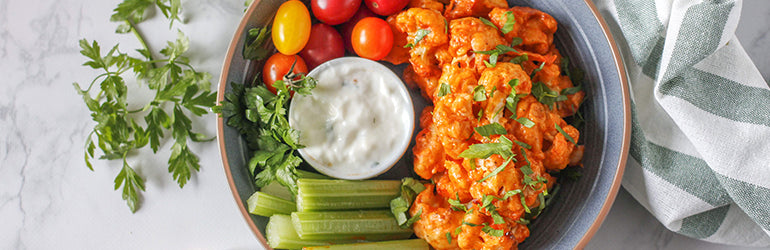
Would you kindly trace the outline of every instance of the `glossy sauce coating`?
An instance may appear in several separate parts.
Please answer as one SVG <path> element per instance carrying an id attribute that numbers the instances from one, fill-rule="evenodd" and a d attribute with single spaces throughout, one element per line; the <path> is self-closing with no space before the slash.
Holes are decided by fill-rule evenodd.
<path id="1" fill-rule="evenodd" d="M 420 219 L 414 225 L 415 235 L 424 239 L 436 249 L 514 249 L 530 235 L 524 219 L 532 217 L 539 206 L 545 193 L 554 186 L 556 179 L 549 174 L 569 166 L 581 166 L 583 147 L 569 140 L 579 141 L 580 132 L 563 119 L 576 113 L 585 95 L 582 90 L 567 94 L 553 104 L 542 103 L 532 94 L 533 88 L 545 86 L 558 93 L 575 86 L 560 65 L 562 57 L 553 44 L 553 35 L 556 31 L 557 23 L 551 16 L 538 10 L 525 7 L 508 6 L 506 1 L 488 0 L 453 0 L 447 5 L 431 0 L 413 0 L 408 9 L 388 17 L 395 39 L 393 48 L 385 60 L 396 64 L 409 63 L 403 74 L 408 85 L 420 88 L 423 94 L 433 105 L 425 108 L 420 115 L 420 129 L 413 150 L 415 172 L 422 178 L 432 180 L 432 184 L 418 195 L 410 210 L 412 216 L 420 212 Z M 516 155 L 509 161 L 497 153 L 484 158 L 465 158 L 460 155 L 474 144 L 501 143 L 503 137 L 514 142 L 510 151 Z M 473 129 L 492 123 L 500 124 L 506 131 L 503 135 L 482 136 Z M 512 47 L 516 50 L 497 54 L 497 63 L 490 65 L 491 54 L 475 52 L 495 50 L 500 45 L 508 46 L 519 37 L 522 42 Z M 411 48 L 402 48 L 405 44 L 413 42 L 420 29 L 430 30 L 429 34 Z M 511 13 L 516 22 L 507 34 L 501 32 Z M 508 62 L 525 53 L 529 59 L 521 62 Z M 463 204 L 465 210 L 452 206 L 449 200 L 456 200 Z M 495 196 L 489 203 L 494 207 L 484 206 L 484 197 Z M 495 221 L 493 215 L 499 214 L 504 221 Z M 530 180 L 539 180 L 539 184 L 527 185 Z M 483 98 L 473 94 L 483 89 Z M 515 119 L 532 121 L 528 125 Z M 448 91 L 442 90 L 442 85 L 448 86 Z"/>

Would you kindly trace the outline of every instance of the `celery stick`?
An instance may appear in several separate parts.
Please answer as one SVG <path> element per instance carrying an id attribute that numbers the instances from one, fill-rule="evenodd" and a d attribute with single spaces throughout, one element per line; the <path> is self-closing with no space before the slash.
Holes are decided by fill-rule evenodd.
<path id="1" fill-rule="evenodd" d="M 412 235 L 412 230 L 409 228 L 401 228 L 397 223 L 392 213 L 388 210 L 361 210 L 357 211 L 333 211 L 311 212 L 295 212 L 291 214 L 293 224 L 296 231 L 301 239 L 316 240 L 349 239 L 368 240 L 388 240 L 405 239 Z"/>
<path id="2" fill-rule="evenodd" d="M 363 243 L 344 244 L 336 245 L 322 246 L 304 247 L 303 250 L 355 250 L 359 249 L 376 250 L 391 250 L 395 249 L 404 250 L 426 250 L 430 249 L 428 243 L 422 239 L 409 239 L 407 240 L 402 240 L 386 241 Z"/>
<path id="3" fill-rule="evenodd" d="M 391 200 L 400 194 L 400 190 L 401 182 L 396 180 L 372 180 L 360 181 L 338 180 L 308 179 L 299 178 L 297 182 L 298 187 L 297 208 L 298 211 L 317 211 L 340 210 L 348 210 L 374 208 L 388 208 Z"/>
<path id="4" fill-rule="evenodd" d="M 290 192 L 288 188 L 282 185 L 277 181 L 273 181 L 260 189 L 260 191 L 283 199 L 288 200 L 294 201 L 295 199 L 294 195 Z M 330 177 L 320 174 L 312 172 L 297 169 L 296 171 L 299 178 L 318 179 L 330 179 Z"/>
<path id="5" fill-rule="evenodd" d="M 296 205 L 294 202 L 258 191 L 253 194 L 250 197 L 247 201 L 248 211 L 252 214 L 268 217 L 274 214 L 289 214 L 292 212 L 296 211 Z"/>
<path id="6" fill-rule="evenodd" d="M 332 178 L 322 174 L 318 173 L 311 172 L 297 169 L 296 172 L 299 178 L 314 179 L 332 179 Z"/>
<path id="7" fill-rule="evenodd" d="M 281 249 L 297 249 L 308 246 L 320 246 L 332 244 L 350 243 L 355 242 L 350 240 L 338 240 L 334 241 L 330 240 L 313 241 L 300 239 L 293 227 L 291 217 L 287 215 L 277 214 L 271 216 L 266 227 L 266 236 L 268 243 L 272 248 Z"/>
<path id="8" fill-rule="evenodd" d="M 260 191 L 266 194 L 272 195 L 283 199 L 286 200 L 294 201 L 295 199 L 294 195 L 290 192 L 288 188 L 282 185 L 278 182 L 276 181 L 272 181 L 272 182 L 265 186 L 260 189 Z"/>

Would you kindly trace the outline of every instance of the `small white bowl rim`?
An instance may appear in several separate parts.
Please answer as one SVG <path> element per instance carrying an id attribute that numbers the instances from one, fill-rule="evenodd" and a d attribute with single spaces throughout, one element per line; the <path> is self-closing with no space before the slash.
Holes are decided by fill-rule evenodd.
<path id="1" fill-rule="evenodd" d="M 391 169 L 403 156 L 409 148 L 414 130 L 415 113 L 413 109 L 414 105 L 411 99 L 409 92 L 400 77 L 395 74 L 392 70 L 378 62 L 369 59 L 358 57 L 340 57 L 325 62 L 310 71 L 307 76 L 317 76 L 321 71 L 339 64 L 349 63 L 354 64 L 367 64 L 367 67 L 371 66 L 373 72 L 377 72 L 384 75 L 387 78 L 392 78 L 393 81 L 387 81 L 398 89 L 398 93 L 406 100 L 406 110 L 408 118 L 406 132 L 399 141 L 397 147 L 388 154 L 384 159 L 381 164 L 364 174 L 347 174 L 343 171 L 331 171 L 319 162 L 308 156 L 303 147 L 297 150 L 304 160 L 312 167 L 321 173 L 331 177 L 350 180 L 360 180 L 372 178 L 382 174 Z M 288 113 L 290 127 L 294 127 L 293 120 L 291 114 L 295 108 L 294 102 L 299 98 L 292 98 Z"/>

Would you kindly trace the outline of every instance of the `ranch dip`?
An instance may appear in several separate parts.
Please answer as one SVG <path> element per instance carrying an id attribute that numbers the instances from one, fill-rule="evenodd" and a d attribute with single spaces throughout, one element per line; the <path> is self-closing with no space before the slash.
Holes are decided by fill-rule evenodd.
<path id="1" fill-rule="evenodd" d="M 317 80 L 318 84 L 309 96 L 295 95 L 292 100 L 289 112 L 289 122 L 292 127 L 300 132 L 300 144 L 307 146 L 299 150 L 300 155 L 318 171 L 330 176 L 343 179 L 364 179 L 373 177 L 385 172 L 400 159 L 408 146 L 414 127 L 414 113 L 411 99 L 401 80 L 388 68 L 376 62 L 367 59 L 355 57 L 345 57 L 332 60 L 319 66 L 308 74 Z"/>

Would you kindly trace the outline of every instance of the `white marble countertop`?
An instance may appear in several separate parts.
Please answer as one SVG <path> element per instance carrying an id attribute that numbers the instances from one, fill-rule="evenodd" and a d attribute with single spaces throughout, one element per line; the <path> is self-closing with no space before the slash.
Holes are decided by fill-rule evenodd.
<path id="1" fill-rule="evenodd" d="M 0 85 L 0 249 L 260 249 L 259 244 L 238 211 L 225 178 L 216 142 L 195 144 L 191 148 L 200 155 L 201 169 L 184 189 L 178 188 L 165 169 L 168 150 L 162 150 L 157 157 L 145 157 L 131 162 L 147 179 L 142 208 L 134 215 L 128 210 L 118 191 L 113 191 L 113 180 L 120 167 L 118 162 L 95 161 L 94 172 L 90 171 L 83 162 L 83 142 L 93 125 L 86 108 L 72 86 L 72 82 L 88 83 L 97 73 L 80 65 L 85 59 L 79 54 L 78 39 L 98 40 L 104 49 L 118 43 L 126 50 L 140 46 L 131 35 L 118 35 L 113 32 L 117 24 L 109 22 L 111 11 L 120 0 L 0 0 L 0 74 L 4 79 Z M 668 231 L 622 189 L 615 203 L 603 225 L 587 248 L 592 249 L 723 249 L 729 247 L 690 239 Z M 187 34 L 192 42 L 189 54 L 198 70 L 214 73 L 212 84 L 216 84 L 227 47 L 243 11 L 243 0 L 187 0 L 183 2 L 185 24 L 174 26 Z M 770 26 L 770 1 L 744 0 L 743 14 L 737 35 L 766 79 L 770 78 Z M 176 35 L 162 18 L 156 18 L 140 26 L 149 38 L 150 47 L 157 49 Z M 201 131 L 213 136 L 216 129 L 214 115 L 208 115 L 198 124 Z"/>

